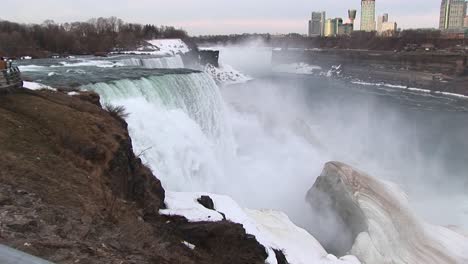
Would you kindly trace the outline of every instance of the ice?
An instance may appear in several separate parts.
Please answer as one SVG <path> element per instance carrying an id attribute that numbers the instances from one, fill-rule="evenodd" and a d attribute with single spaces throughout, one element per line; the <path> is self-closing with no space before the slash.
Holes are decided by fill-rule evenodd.
<path id="1" fill-rule="evenodd" d="M 186 43 L 185 43 L 180 39 L 153 39 L 146 42 L 156 47 L 161 51 L 164 52 L 168 52 L 172 54 L 186 53 L 190 51 Z"/>
<path id="2" fill-rule="evenodd" d="M 407 195 L 395 184 L 375 178 L 345 164 L 337 162 L 331 162 L 326 164 L 321 176 L 312 190 L 310 194 L 324 192 L 333 197 L 333 201 L 337 201 L 335 210 L 344 212 L 348 226 L 365 225 L 364 231 L 358 234 L 350 252 L 366 263 L 393 264 L 437 264 L 468 263 L 468 238 L 447 228 L 428 224 L 418 217 L 410 207 Z M 347 209 L 352 205 L 356 206 L 355 210 L 363 213 L 351 217 L 342 209 L 345 204 Z"/>
<path id="3" fill-rule="evenodd" d="M 290 264 L 307 264 L 311 263 L 324 264 L 359 264 L 360 262 L 354 256 L 347 256 L 339 259 L 332 255 L 328 254 L 315 238 L 306 231 L 294 225 L 284 213 L 270 210 L 261 211 L 245 209 L 241 208 L 235 201 L 228 196 L 206 193 L 166 192 L 166 209 L 159 210 L 162 215 L 183 216 L 190 222 L 211 221 L 222 221 L 223 217 L 220 213 L 224 214 L 227 220 L 235 223 L 242 224 L 247 234 L 255 236 L 258 242 L 266 248 L 268 255 L 266 263 L 273 264 L 277 263 L 276 256 L 274 250 L 282 250 Z M 215 210 L 209 210 L 196 201 L 202 196 L 208 196 L 213 200 Z"/>
<path id="4" fill-rule="evenodd" d="M 233 68 L 232 66 L 224 64 L 220 64 L 219 67 L 215 67 L 211 64 L 207 64 L 205 67 L 204 72 L 208 73 L 217 83 L 225 85 L 229 84 L 244 83 L 249 81 L 253 79 L 251 77 L 244 74 Z"/>
<path id="5" fill-rule="evenodd" d="M 193 250 L 194 250 L 196 246 L 188 242 L 184 241 L 181 243 L 190 249 Z"/>
<path id="6" fill-rule="evenodd" d="M 25 81 L 23 83 L 23 87 L 32 90 L 48 90 L 57 91 L 56 89 L 46 85 L 35 82 L 31 82 Z"/>
<path id="7" fill-rule="evenodd" d="M 205 221 L 214 222 L 223 220 L 223 216 L 219 213 L 215 211 L 207 209 L 199 203 L 198 203 L 197 199 L 206 194 L 194 193 L 170 192 L 166 192 L 165 202 L 167 209 L 160 210 L 160 214 L 164 215 L 175 216 L 182 216 L 186 218 L 189 222 L 200 222 Z"/>

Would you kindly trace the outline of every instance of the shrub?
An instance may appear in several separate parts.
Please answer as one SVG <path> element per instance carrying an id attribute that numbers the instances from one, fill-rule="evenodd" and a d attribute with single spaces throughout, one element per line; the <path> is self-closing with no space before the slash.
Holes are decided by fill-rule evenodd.
<path id="1" fill-rule="evenodd" d="M 110 104 L 106 104 L 104 107 L 105 110 L 110 113 L 110 115 L 117 119 L 124 120 L 130 115 L 126 112 L 126 110 L 124 106 L 115 106 Z"/>

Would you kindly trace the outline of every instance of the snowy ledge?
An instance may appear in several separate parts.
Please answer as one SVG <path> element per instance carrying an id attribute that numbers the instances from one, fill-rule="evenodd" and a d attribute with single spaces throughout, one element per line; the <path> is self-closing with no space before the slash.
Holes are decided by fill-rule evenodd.
<path id="1" fill-rule="evenodd" d="M 190 222 L 199 222 L 206 221 L 213 222 L 225 220 L 222 214 L 225 214 L 226 220 L 240 224 L 244 227 L 246 233 L 255 236 L 258 242 L 266 248 L 268 255 L 265 263 L 272 264 L 278 264 L 274 250 L 282 250 L 289 263 L 294 264 L 360 264 L 359 260 L 353 256 L 346 256 L 339 259 L 332 255 L 329 255 L 314 237 L 310 235 L 307 231 L 294 225 L 285 213 L 269 210 L 263 211 L 244 209 L 239 206 L 234 200 L 227 196 L 205 193 L 166 192 L 166 197 L 165 201 L 167 209 L 160 210 L 160 214 L 170 216 L 183 216 Z M 214 210 L 207 209 L 196 200 L 202 196 L 208 196 L 214 201 Z"/>

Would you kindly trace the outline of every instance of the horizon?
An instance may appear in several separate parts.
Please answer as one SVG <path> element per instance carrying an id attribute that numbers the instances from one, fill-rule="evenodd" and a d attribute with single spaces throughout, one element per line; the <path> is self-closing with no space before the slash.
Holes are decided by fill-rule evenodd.
<path id="1" fill-rule="evenodd" d="M 360 27 L 360 0 L 353 0 L 347 5 L 340 4 L 341 0 L 331 0 L 326 3 L 315 1 L 296 0 L 287 2 L 270 2 L 266 0 L 260 0 L 250 4 L 247 0 L 240 0 L 235 3 L 225 1 L 201 0 L 196 2 L 188 0 L 163 1 L 137 0 L 139 1 L 121 0 L 112 1 L 107 0 L 99 1 L 84 0 L 77 3 L 70 0 L 48 0 L 39 2 L 28 0 L 7 0 L 3 5 L 5 9 L 14 11 L 2 15 L 0 19 L 21 23 L 34 23 L 39 24 L 46 20 L 52 20 L 58 23 L 85 21 L 97 17 L 118 17 L 127 22 L 134 23 L 172 26 L 186 30 L 191 36 L 210 35 L 224 35 L 250 33 L 259 33 L 282 34 L 293 33 L 306 34 L 309 19 L 313 11 L 325 11 L 328 17 L 340 17 L 347 20 L 347 9 L 356 9 L 358 13 L 355 26 Z M 391 21 L 397 22 L 399 28 L 405 29 L 426 28 L 438 28 L 440 0 L 415 0 L 410 2 L 401 0 L 377 0 L 376 17 L 387 12 Z"/>

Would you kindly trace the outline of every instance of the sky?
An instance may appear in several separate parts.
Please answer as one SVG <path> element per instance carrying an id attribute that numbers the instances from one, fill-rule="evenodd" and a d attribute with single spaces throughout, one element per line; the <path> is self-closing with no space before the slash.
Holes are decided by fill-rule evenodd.
<path id="1" fill-rule="evenodd" d="M 59 23 L 75 21 L 85 21 L 93 17 L 104 17 L 115 16 L 121 18 L 127 22 L 144 23 L 159 25 L 170 25 L 183 28 L 193 35 L 222 34 L 249 33 L 294 33 L 306 34 L 311 11 L 327 11 L 327 17 L 340 17 L 347 18 L 347 10 L 351 8 L 358 10 L 357 24 L 359 25 L 360 0 L 215 0 L 1 0 L 0 9 L 9 11 L 0 13 L 0 19 L 24 23 L 40 23 L 47 19 L 51 19 Z M 376 0 L 376 14 L 389 13 L 389 20 L 397 22 L 399 28 L 425 28 L 438 27 L 440 0 Z"/>

